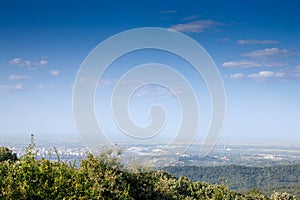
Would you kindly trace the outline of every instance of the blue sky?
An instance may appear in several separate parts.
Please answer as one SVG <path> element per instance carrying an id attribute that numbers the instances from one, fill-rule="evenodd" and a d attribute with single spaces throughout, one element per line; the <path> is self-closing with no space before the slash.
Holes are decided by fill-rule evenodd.
<path id="1" fill-rule="evenodd" d="M 300 3 L 296 1 L 239 1 L 135 1 L 4 1 L 0 2 L 0 111 L 0 138 L 27 136 L 31 133 L 38 135 L 50 137 L 62 136 L 77 137 L 74 126 L 72 110 L 72 86 L 81 63 L 90 51 L 102 41 L 115 34 L 129 29 L 143 27 L 156 27 L 171 28 L 186 34 L 201 44 L 212 57 L 220 71 L 224 82 L 227 96 L 227 113 L 222 137 L 226 139 L 256 139 L 260 141 L 283 140 L 295 142 L 300 139 L 300 36 L 300 22 L 299 13 Z M 177 64 L 168 56 L 161 56 L 156 52 L 146 52 L 144 57 L 138 54 L 123 61 L 127 65 L 139 63 L 153 57 L 165 59 L 170 64 Z M 108 85 L 121 75 L 117 70 L 112 70 L 106 74 L 107 91 L 113 88 Z M 207 94 L 202 96 L 204 104 L 202 108 L 204 116 L 209 116 L 209 110 L 205 106 L 208 102 Z M 162 101 L 168 105 L 176 104 L 175 99 L 162 97 Z M 183 67 L 176 67 L 186 73 L 189 78 L 193 78 L 192 71 Z M 166 94 L 158 88 L 146 88 L 147 92 Z M 147 95 L 143 98 L 152 102 Z M 99 119 L 105 118 L 98 112 Z M 173 112 L 174 107 L 170 106 L 169 111 Z M 109 122 L 105 122 L 103 126 L 108 126 Z M 204 119 L 204 124 L 210 120 Z"/>

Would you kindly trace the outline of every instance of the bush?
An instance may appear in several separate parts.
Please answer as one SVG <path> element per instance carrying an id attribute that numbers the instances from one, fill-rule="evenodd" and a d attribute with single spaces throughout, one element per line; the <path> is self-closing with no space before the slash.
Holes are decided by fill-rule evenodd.
<path id="1" fill-rule="evenodd" d="M 14 152 L 13 154 L 12 151 L 6 147 L 0 147 L 0 162 L 1 162 L 8 160 L 15 161 L 17 160 L 17 156 Z"/>

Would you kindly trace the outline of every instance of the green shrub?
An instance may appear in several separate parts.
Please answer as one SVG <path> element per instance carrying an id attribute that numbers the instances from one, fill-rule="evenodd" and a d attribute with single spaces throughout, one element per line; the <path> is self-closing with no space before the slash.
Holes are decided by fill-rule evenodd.
<path id="1" fill-rule="evenodd" d="M 8 160 L 15 161 L 17 160 L 17 156 L 14 152 L 13 154 L 12 151 L 6 147 L 0 147 L 0 162 L 1 162 Z"/>

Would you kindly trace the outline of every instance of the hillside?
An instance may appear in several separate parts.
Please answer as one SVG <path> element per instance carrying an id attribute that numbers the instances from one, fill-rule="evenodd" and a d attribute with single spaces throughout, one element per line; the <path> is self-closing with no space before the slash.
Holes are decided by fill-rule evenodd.
<path id="1" fill-rule="evenodd" d="M 188 166 L 180 167 L 172 166 L 163 168 L 172 174 L 177 177 L 181 176 L 185 176 L 194 181 L 200 181 L 207 182 L 213 184 L 217 184 L 226 183 L 230 189 L 243 192 L 255 187 L 267 194 L 270 194 L 273 190 L 280 191 L 287 191 L 291 193 L 300 197 L 300 164 L 295 164 L 291 165 L 276 166 L 264 167 L 252 167 L 231 165 L 223 166 L 208 167 L 198 166 Z"/>

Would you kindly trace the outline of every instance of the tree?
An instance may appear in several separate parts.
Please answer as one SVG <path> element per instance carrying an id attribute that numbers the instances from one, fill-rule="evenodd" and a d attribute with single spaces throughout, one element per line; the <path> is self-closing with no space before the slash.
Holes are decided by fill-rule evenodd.
<path id="1" fill-rule="evenodd" d="M 16 161 L 17 159 L 17 155 L 14 153 L 12 153 L 12 150 L 11 150 L 6 147 L 0 147 L 0 162 L 7 160 L 9 160 Z"/>

